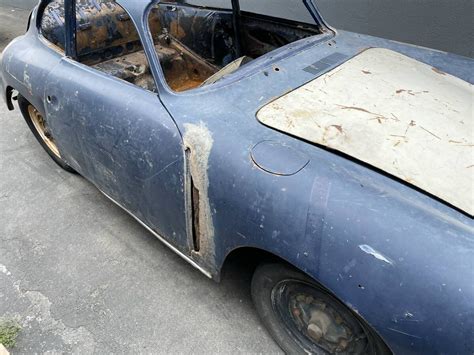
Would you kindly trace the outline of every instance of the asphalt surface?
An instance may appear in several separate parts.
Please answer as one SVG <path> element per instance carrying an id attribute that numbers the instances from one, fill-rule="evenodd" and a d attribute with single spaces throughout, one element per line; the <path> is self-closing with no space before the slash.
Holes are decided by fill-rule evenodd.
<path id="1" fill-rule="evenodd" d="M 19 35 L 23 34 L 26 30 L 28 18 L 30 10 L 19 8 L 20 7 L 2 6 L 0 4 L 0 52 L 2 52 L 6 45 L 13 39 Z"/>
<path id="2" fill-rule="evenodd" d="M 217 284 L 208 279 L 168 249 L 123 211 L 114 205 L 81 177 L 62 171 L 42 150 L 27 127 L 18 109 L 9 113 L 0 99 L 0 318 L 17 320 L 22 328 L 15 348 L 9 350 L 14 353 L 200 353 L 279 353 L 279 349 L 262 327 L 252 305 L 249 292 L 250 270 L 238 261 L 233 261 L 226 269 L 221 283 Z M 28 11 L 3 7 L 0 11 L 0 50 L 4 47 L 6 41 L 24 32 Z"/>

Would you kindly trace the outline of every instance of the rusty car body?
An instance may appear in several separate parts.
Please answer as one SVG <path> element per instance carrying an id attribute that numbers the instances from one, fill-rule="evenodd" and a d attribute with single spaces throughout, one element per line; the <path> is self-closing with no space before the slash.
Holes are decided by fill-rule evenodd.
<path id="1" fill-rule="evenodd" d="M 276 1 L 287 8 L 285 19 L 275 16 L 273 7 L 250 11 L 251 1 L 232 0 L 227 7 L 206 5 L 206 1 L 66 0 L 41 0 L 33 11 L 27 33 L 13 41 L 3 52 L 1 67 L 1 92 L 10 110 L 17 95 L 30 126 L 52 157 L 64 167 L 82 175 L 178 254 L 209 277 L 218 280 L 227 257 L 256 252 L 278 265 L 291 265 L 300 284 L 300 293 L 293 298 L 286 284 L 271 302 L 288 302 L 278 310 L 282 323 L 292 324 L 286 334 L 267 326 L 284 350 L 323 353 L 442 353 L 471 354 L 474 321 L 473 158 L 473 59 L 373 37 L 333 29 L 325 23 L 312 0 Z M 359 334 L 371 335 L 380 345 L 367 351 L 367 340 L 356 339 L 348 317 L 338 315 L 342 306 L 358 323 Z M 314 282 L 334 300 L 317 304 L 301 290 Z M 294 16 L 293 7 L 306 10 L 303 22 Z M 291 347 L 281 339 L 291 334 Z M 255 295 L 264 285 L 256 281 Z M 300 315 L 311 307 L 310 316 Z"/>

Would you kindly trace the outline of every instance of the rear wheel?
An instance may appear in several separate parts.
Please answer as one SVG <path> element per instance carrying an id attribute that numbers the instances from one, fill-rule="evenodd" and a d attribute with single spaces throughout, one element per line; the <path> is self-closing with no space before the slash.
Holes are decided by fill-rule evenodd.
<path id="1" fill-rule="evenodd" d="M 303 273 L 283 264 L 263 264 L 258 267 L 252 279 L 252 297 L 258 313 L 269 332 L 284 351 L 289 354 L 387 354 L 391 353 L 377 334 L 358 316 L 327 291 Z"/>
<path id="2" fill-rule="evenodd" d="M 18 101 L 20 110 L 26 122 L 36 138 L 43 148 L 60 167 L 69 172 L 75 173 L 74 169 L 68 165 L 66 161 L 62 158 L 56 142 L 49 129 L 46 121 L 41 113 L 30 103 L 22 96 L 18 95 Z"/>

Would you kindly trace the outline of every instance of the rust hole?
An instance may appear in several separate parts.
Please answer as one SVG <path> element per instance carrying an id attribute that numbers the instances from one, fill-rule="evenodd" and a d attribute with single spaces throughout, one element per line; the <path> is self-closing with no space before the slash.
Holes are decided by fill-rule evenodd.
<path id="1" fill-rule="evenodd" d="M 199 202 L 200 194 L 198 189 L 193 184 L 191 178 L 192 190 L 192 204 L 193 234 L 193 243 L 194 251 L 199 252 L 200 250 L 200 240 L 199 217 Z"/>
<path id="2" fill-rule="evenodd" d="M 199 216 L 200 212 L 200 191 L 196 186 L 193 179 L 192 174 L 189 174 L 190 197 L 191 219 L 191 231 L 192 235 L 193 251 L 198 253 L 200 250 L 200 220 Z M 187 163 L 189 169 L 189 162 L 191 158 L 191 148 L 187 148 L 185 152 Z"/>

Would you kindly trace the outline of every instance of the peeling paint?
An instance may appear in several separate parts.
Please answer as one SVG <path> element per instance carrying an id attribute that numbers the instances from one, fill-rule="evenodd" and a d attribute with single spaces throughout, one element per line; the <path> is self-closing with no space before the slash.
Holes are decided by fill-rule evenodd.
<path id="1" fill-rule="evenodd" d="M 471 215 L 474 214 L 472 199 L 473 193 L 472 172 L 464 168 L 474 164 L 472 133 L 473 129 L 472 110 L 473 85 L 449 74 L 439 75 L 427 64 L 391 50 L 373 47 L 354 57 L 339 67 L 277 99 L 260 109 L 257 116 L 260 122 L 275 129 L 340 152 L 386 172 L 439 198 Z M 362 72 L 370 68 L 371 76 Z M 464 143 L 455 146 L 452 141 Z"/>
<path id="2" fill-rule="evenodd" d="M 389 264 L 392 265 L 395 263 L 390 259 L 370 246 L 365 244 L 361 245 L 359 245 L 359 248 L 366 253 L 370 255 L 371 255 L 377 259 Z"/>

